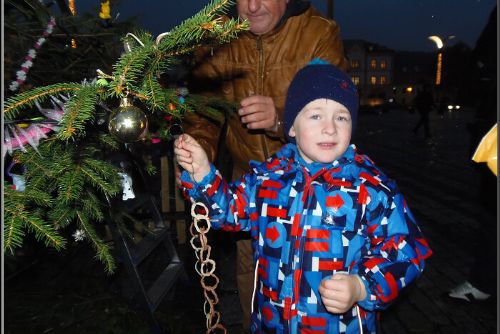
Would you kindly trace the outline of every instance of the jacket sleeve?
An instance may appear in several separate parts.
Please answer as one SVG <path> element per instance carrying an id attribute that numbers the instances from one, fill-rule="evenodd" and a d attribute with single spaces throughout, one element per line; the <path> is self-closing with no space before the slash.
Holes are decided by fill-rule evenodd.
<path id="1" fill-rule="evenodd" d="M 367 297 L 362 301 L 358 303 L 360 307 L 369 310 L 385 309 L 399 294 L 400 290 L 415 280 L 423 272 L 425 261 L 432 253 L 406 202 L 393 181 L 389 181 L 386 185 L 389 191 L 372 188 L 370 192 L 370 200 L 366 207 L 366 219 L 368 235 L 370 242 L 369 250 L 358 262 L 353 264 L 351 273 L 359 275 L 366 287 Z"/>
<path id="2" fill-rule="evenodd" d="M 198 94 L 205 96 L 222 96 L 218 88 L 220 86 L 217 68 L 212 64 L 210 54 L 212 51 L 208 46 L 200 49 L 196 52 L 195 59 L 195 66 L 189 78 L 189 89 L 191 93 Z M 195 112 L 185 114 L 183 118 L 183 128 L 184 132 L 191 135 L 197 140 L 207 153 L 209 160 L 214 162 L 217 155 L 217 149 L 221 131 L 221 125 L 214 121 Z"/>
<path id="3" fill-rule="evenodd" d="M 210 173 L 200 183 L 193 183 L 188 173 L 184 171 L 181 176 L 182 189 L 185 197 L 193 203 L 198 202 L 204 203 L 209 209 L 209 215 L 212 226 L 216 229 L 222 229 L 228 231 L 247 231 L 251 230 L 252 219 L 257 218 L 255 205 L 251 205 L 250 201 L 254 202 L 255 194 L 255 177 L 253 173 L 243 175 L 240 179 L 228 185 L 212 164 Z"/>
<path id="4" fill-rule="evenodd" d="M 328 21 L 328 24 L 323 24 L 324 32 L 318 32 L 320 39 L 317 46 L 315 51 L 314 58 L 318 57 L 331 63 L 335 65 L 345 71 L 348 69 L 348 63 L 344 53 L 343 43 L 340 32 L 340 28 L 336 22 L 322 18 Z"/>
<path id="5" fill-rule="evenodd" d="M 183 118 L 183 128 L 184 132 L 190 135 L 198 141 L 198 142 L 203 148 L 207 154 L 208 158 L 211 162 L 214 162 L 217 156 L 217 150 L 219 138 L 220 138 L 221 126 L 214 121 L 211 120 L 194 112 L 186 114 Z"/>

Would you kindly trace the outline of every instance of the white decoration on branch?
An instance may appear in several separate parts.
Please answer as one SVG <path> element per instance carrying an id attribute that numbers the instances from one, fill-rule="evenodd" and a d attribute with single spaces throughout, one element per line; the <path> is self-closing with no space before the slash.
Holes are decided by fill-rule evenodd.
<path id="1" fill-rule="evenodd" d="M 11 176 L 14 189 L 14 190 L 22 192 L 25 191 L 26 186 L 25 175 L 11 174 L 9 175 Z"/>
<path id="2" fill-rule="evenodd" d="M 135 195 L 133 190 L 132 185 L 133 182 L 131 177 L 126 173 L 119 173 L 117 174 L 121 177 L 122 191 L 123 191 L 122 200 L 126 200 L 135 198 Z"/>
<path id="3" fill-rule="evenodd" d="M 71 235 L 75 238 L 74 239 L 76 242 L 83 241 L 83 240 L 85 237 L 86 236 L 84 231 L 82 230 L 77 230 Z"/>

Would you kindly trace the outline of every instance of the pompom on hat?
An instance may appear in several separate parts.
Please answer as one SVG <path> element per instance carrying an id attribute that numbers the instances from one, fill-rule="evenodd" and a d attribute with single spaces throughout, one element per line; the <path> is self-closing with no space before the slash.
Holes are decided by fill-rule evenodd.
<path id="1" fill-rule="evenodd" d="M 295 139 L 289 136 L 289 131 L 292 126 L 297 115 L 309 102 L 323 98 L 333 100 L 345 106 L 350 113 L 352 122 L 352 127 L 353 133 L 356 126 L 358 116 L 359 98 L 357 87 L 354 84 L 349 76 L 334 65 L 319 58 L 315 58 L 304 67 L 297 72 L 288 89 L 284 113 L 284 133 L 289 142 L 295 142 Z"/>

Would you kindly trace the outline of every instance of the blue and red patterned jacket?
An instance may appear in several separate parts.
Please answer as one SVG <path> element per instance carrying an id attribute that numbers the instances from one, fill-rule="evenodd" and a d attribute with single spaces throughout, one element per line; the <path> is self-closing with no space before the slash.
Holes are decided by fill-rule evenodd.
<path id="1" fill-rule="evenodd" d="M 212 227 L 230 231 L 250 231 L 253 237 L 257 279 L 251 328 L 253 333 L 360 333 L 359 320 L 362 324 L 364 333 L 376 333 L 376 312 L 386 308 L 398 295 L 401 289 L 415 280 L 423 271 L 426 260 L 432 253 L 395 182 L 382 173 L 367 156 L 358 154 L 354 145 L 350 146 L 341 158 L 312 175 L 300 162 L 295 144 L 288 144 L 266 162 L 251 162 L 252 171 L 234 183 L 227 184 L 213 166 L 211 172 L 199 183 L 194 183 L 185 171 L 182 176 L 184 192 L 191 200 L 204 202 L 208 206 Z M 346 272 L 359 275 L 366 287 L 367 297 L 345 314 L 333 314 L 326 311 L 318 291 L 320 281 L 336 272 Z"/>

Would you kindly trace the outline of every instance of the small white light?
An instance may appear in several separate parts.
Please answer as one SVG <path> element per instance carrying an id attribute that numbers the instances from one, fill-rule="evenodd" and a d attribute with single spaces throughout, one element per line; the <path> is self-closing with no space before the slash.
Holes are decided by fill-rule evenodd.
<path id="1" fill-rule="evenodd" d="M 457 110 L 461 108 L 461 106 L 460 105 L 456 105 L 455 108 L 456 110 L 457 108 Z"/>
<path id="2" fill-rule="evenodd" d="M 125 128 L 130 128 L 134 125 L 134 121 L 130 118 L 126 118 L 125 120 L 124 118 L 123 124 Z"/>
<path id="3" fill-rule="evenodd" d="M 453 105 L 448 105 L 447 109 L 448 107 L 448 110 L 452 110 L 453 109 Z"/>

